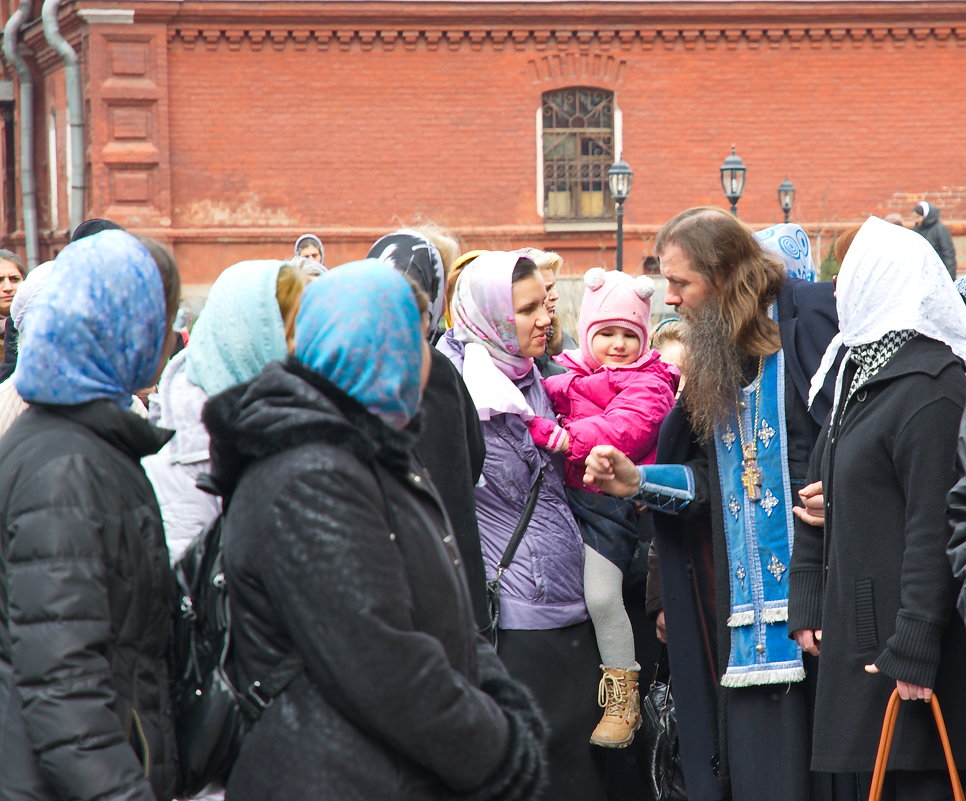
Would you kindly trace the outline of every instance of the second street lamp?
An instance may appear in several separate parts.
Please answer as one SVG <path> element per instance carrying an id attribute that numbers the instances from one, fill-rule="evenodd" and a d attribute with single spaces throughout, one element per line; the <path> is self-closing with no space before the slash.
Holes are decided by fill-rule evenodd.
<path id="1" fill-rule="evenodd" d="M 721 179 L 724 195 L 731 205 L 730 212 L 737 217 L 737 202 L 742 197 L 745 180 L 746 168 L 743 161 L 736 153 L 734 144 L 732 145 L 731 154 L 727 156 L 720 168 Z"/>
<path id="2" fill-rule="evenodd" d="M 628 164 L 621 157 L 608 169 L 607 176 L 609 189 L 611 196 L 617 205 L 617 233 L 616 256 L 616 269 L 622 272 L 623 242 L 623 205 L 630 193 L 632 184 L 633 173 Z"/>
<path id="3" fill-rule="evenodd" d="M 786 175 L 785 180 L 780 184 L 777 190 L 778 200 L 781 208 L 784 214 L 784 222 L 788 224 L 790 213 L 794 203 L 796 189 Z"/>

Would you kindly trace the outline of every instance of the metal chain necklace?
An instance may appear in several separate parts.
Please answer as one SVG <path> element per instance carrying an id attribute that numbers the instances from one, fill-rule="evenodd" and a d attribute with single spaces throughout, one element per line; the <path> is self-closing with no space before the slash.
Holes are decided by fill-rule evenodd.
<path id="1" fill-rule="evenodd" d="M 741 482 L 750 501 L 759 501 L 761 497 L 761 488 L 763 484 L 763 471 L 757 461 L 757 443 L 756 434 L 759 424 L 761 385 L 763 373 L 764 355 L 759 357 L 758 370 L 753 392 L 755 406 L 754 411 L 754 421 L 750 439 L 746 441 L 745 435 L 742 423 L 742 412 L 743 404 L 739 398 L 737 412 L 737 419 L 743 459 L 742 464 Z"/>

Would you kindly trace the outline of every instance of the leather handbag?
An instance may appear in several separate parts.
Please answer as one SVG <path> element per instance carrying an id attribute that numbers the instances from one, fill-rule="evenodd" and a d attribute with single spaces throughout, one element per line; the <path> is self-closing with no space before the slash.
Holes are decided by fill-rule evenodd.
<path id="1" fill-rule="evenodd" d="M 896 688 L 891 695 L 886 710 L 869 795 L 869 801 L 880 801 L 895 728 L 900 706 L 900 697 Z M 952 752 L 944 721 L 937 696 L 933 693 L 930 704 L 940 737 L 951 781 L 954 801 L 966 801 Z"/>
<path id="2" fill-rule="evenodd" d="M 654 801 L 687 801 L 680 757 L 676 723 L 676 716 L 670 681 L 666 683 L 658 679 L 662 664 L 666 662 L 666 646 L 656 667 L 649 691 L 641 697 L 642 726 L 636 738 L 636 753 L 638 764 L 648 792 L 645 797 Z"/>
<path id="3" fill-rule="evenodd" d="M 254 682 L 244 691 L 236 688 L 227 669 L 231 651 L 230 612 L 223 558 L 224 515 L 220 514 L 195 538 L 173 569 L 173 589 L 176 612 L 169 656 L 173 670 L 172 701 L 180 770 L 180 798 L 194 797 L 211 784 L 224 786 L 240 747 L 242 738 L 263 711 L 303 669 L 302 659 L 296 653 L 284 657 L 263 682 Z"/>
<path id="4" fill-rule="evenodd" d="M 488 636 L 495 649 L 498 644 L 498 635 L 500 615 L 500 581 L 510 565 L 532 517 L 536 504 L 540 487 L 544 477 L 544 469 L 541 468 L 525 502 L 524 509 L 497 567 L 496 575 L 486 581 L 486 595 L 487 607 L 489 622 L 483 633 Z"/>

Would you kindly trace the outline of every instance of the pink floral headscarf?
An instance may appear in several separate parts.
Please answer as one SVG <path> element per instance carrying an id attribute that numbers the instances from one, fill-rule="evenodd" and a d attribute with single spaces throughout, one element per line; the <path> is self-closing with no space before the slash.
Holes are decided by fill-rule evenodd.
<path id="1" fill-rule="evenodd" d="M 487 251 L 478 256 L 464 268 L 457 282 L 452 303 L 453 333 L 456 339 L 468 344 L 473 343 L 484 347 L 499 370 L 512 380 L 519 380 L 532 372 L 534 359 L 520 356 L 512 296 L 512 273 L 520 260 L 530 261 L 518 253 Z"/>

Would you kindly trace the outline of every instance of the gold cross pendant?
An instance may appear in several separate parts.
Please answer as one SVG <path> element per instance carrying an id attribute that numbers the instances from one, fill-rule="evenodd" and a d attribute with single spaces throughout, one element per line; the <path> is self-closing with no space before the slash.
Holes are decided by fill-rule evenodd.
<path id="1" fill-rule="evenodd" d="M 742 464 L 741 482 L 746 492 L 749 499 L 753 501 L 758 501 L 761 497 L 760 489 L 763 482 L 762 471 L 754 455 L 750 455 L 746 454 Z"/>

